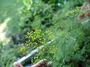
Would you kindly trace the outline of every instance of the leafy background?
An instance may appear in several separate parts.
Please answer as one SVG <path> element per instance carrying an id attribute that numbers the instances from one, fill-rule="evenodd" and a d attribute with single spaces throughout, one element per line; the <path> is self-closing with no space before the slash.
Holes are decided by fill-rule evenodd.
<path id="1" fill-rule="evenodd" d="M 11 0 L 7 1 L 1 1 L 0 4 L 0 26 L 1 30 L 0 31 L 1 40 L 0 38 L 0 67 L 12 67 L 12 65 L 15 61 L 29 53 L 34 49 L 42 45 L 47 44 L 45 43 L 53 39 L 55 39 L 55 40 L 50 46 L 46 46 L 34 56 L 31 60 L 32 63 L 35 63 L 42 59 L 46 58 L 48 61 L 52 61 L 54 63 L 53 66 L 54 67 L 89 67 L 90 65 L 90 51 L 89 47 L 90 43 L 90 35 L 89 31 L 90 25 L 90 20 L 89 22 L 85 22 L 85 20 L 89 19 L 89 15 L 88 17 L 87 15 L 85 19 L 77 19 L 79 13 L 83 11 L 80 10 L 80 6 L 83 4 L 84 0 L 48 0 L 50 1 L 44 0 Z"/>

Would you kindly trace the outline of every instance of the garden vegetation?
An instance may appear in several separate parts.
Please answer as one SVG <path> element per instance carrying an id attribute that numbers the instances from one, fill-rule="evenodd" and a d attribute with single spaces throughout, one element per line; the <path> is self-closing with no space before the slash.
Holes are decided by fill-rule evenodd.
<path id="1" fill-rule="evenodd" d="M 9 46 L 3 46 L 1 42 L 0 45 L 0 67 L 12 67 L 12 63 L 17 60 L 17 59 L 22 57 L 28 54 L 33 50 L 38 47 L 45 44 L 51 40 L 55 39 L 54 40 L 54 42 L 50 45 L 46 46 L 41 50 L 32 58 L 31 57 L 31 62 L 34 63 L 38 62 L 40 60 L 45 58 L 46 59 L 53 62 L 53 67 L 90 67 L 90 31 L 90 19 L 89 21 L 90 16 L 88 15 L 85 16 L 85 18 L 78 18 L 79 13 L 85 14 L 85 12 L 80 9 L 81 5 L 85 2 L 82 0 L 26 0 L 28 1 L 24 0 L 24 5 L 21 11 L 22 11 L 21 20 L 19 24 L 19 29 L 23 34 L 23 38 L 20 39 L 23 39 L 20 43 L 17 39 L 17 43 L 13 43 L 13 47 Z M 9 49 L 11 50 L 8 50 Z"/>

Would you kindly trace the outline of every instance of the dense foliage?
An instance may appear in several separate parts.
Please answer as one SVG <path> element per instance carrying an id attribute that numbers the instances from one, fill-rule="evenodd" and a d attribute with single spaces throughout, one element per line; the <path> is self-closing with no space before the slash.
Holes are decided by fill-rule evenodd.
<path id="1" fill-rule="evenodd" d="M 46 40 L 46 42 L 50 40 L 56 38 L 54 37 L 58 37 L 58 39 L 56 39 L 54 43 L 51 44 L 53 45 L 47 47 L 47 46 L 42 50 L 44 51 L 40 51 L 35 57 L 39 56 L 39 58 L 34 60 L 34 62 L 44 58 L 49 59 L 47 60 L 54 62 L 53 67 L 87 67 L 87 66 L 89 67 L 90 60 L 89 55 L 89 24 L 90 24 L 89 22 L 85 22 L 85 20 L 90 19 L 87 17 L 86 19 L 82 20 L 77 20 L 78 14 L 80 11 L 81 13 L 79 6 L 83 4 L 81 3 L 84 1 L 75 1 L 73 4 L 73 1 L 66 1 L 68 2 L 64 4 L 64 2 L 63 1 L 59 1 L 61 2 L 55 0 L 45 1 L 46 0 L 40 1 L 41 0 L 37 1 L 33 2 L 35 1 L 32 2 L 35 4 L 32 4 L 30 9 L 28 11 L 26 8 L 25 10 L 26 6 L 24 9 L 24 10 L 26 14 L 27 17 L 29 14 L 28 20 L 27 18 L 25 22 L 23 22 L 27 24 L 28 23 L 31 25 L 28 27 L 35 30 L 35 28 L 40 29 L 42 30 L 40 31 L 44 33 L 44 37 Z M 35 47 L 39 47 L 35 44 L 32 44 Z M 38 40 L 35 42 L 39 45 L 40 43 L 37 42 Z M 28 12 L 30 12 L 30 14 L 26 12 L 30 11 Z M 26 26 L 23 27 L 26 28 Z M 28 39 L 31 40 L 33 39 Z M 30 42 L 28 43 L 31 44 Z M 39 34 L 38 35 L 39 37 Z"/>
<path id="2" fill-rule="evenodd" d="M 30 53 L 30 51 L 40 46 L 40 45 L 44 45 L 47 42 L 54 39 L 54 41 L 50 46 L 46 46 L 34 56 L 31 60 L 34 64 L 35 63 L 40 60 L 45 58 L 49 61 L 52 61 L 53 63 L 53 67 L 89 67 L 90 65 L 90 45 L 90 32 L 89 34 L 90 28 L 90 21 L 86 21 L 90 18 L 87 15 L 85 19 L 79 19 L 77 18 L 79 13 L 81 12 L 83 13 L 80 9 L 80 7 L 84 1 L 82 0 L 75 0 L 75 2 L 73 2 L 74 0 L 39 0 L 24 0 L 24 4 L 25 4 L 22 10 L 21 21 L 19 25 L 20 25 L 20 30 L 26 33 L 24 34 L 25 38 L 24 41 L 27 41 L 24 43 L 19 43 L 19 44 L 14 46 L 13 51 L 12 49 L 8 52 L 4 54 L 6 54 L 10 53 L 11 55 L 9 56 L 14 56 L 14 55 L 16 56 L 10 59 L 6 58 L 5 61 L 9 60 L 8 61 L 8 63 L 3 63 L 1 64 L 6 66 L 5 67 L 11 67 L 5 65 L 10 64 L 10 61 L 14 62 L 16 58 L 21 57 L 29 53 Z M 0 61 L 4 61 L 2 60 L 4 59 L 0 60 Z M 6 56 L 7 55 L 3 56 L 6 57 Z M 3 55 L 3 50 L 2 53 Z M 0 46 L 2 47 L 4 46 Z M 3 67 L 5 66 L 1 66 Z M 1 51 L 1 48 L 0 49 Z M 15 53 L 12 53 L 13 52 Z"/>

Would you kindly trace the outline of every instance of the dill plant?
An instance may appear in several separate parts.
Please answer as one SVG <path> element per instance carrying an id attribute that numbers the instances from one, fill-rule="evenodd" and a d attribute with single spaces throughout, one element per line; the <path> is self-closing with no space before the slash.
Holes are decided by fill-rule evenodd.
<path id="1" fill-rule="evenodd" d="M 48 29 L 49 32 L 52 32 L 52 34 L 46 34 L 49 36 L 55 36 L 51 38 L 53 39 L 54 37 L 58 37 L 58 40 L 57 38 L 53 44 L 52 42 L 52 45 L 47 47 L 47 46 L 39 52 L 38 57 L 39 55 L 38 59 L 34 59 L 37 61 L 42 59 L 45 58 L 48 60 L 53 62 L 53 67 L 81 67 L 79 66 L 85 67 L 89 66 L 89 62 L 90 60 L 89 58 L 87 59 L 86 55 L 89 56 L 89 53 L 88 55 L 86 54 L 90 52 L 87 51 L 89 51 L 87 47 L 87 45 L 88 47 L 90 43 L 88 41 L 87 43 L 87 39 L 89 41 L 90 34 L 88 32 L 90 27 L 89 25 L 90 23 L 88 22 L 84 24 L 81 23 L 85 20 L 77 20 L 75 19 L 75 15 L 72 14 L 73 12 L 67 17 L 66 18 L 65 13 L 62 12 L 62 15 L 60 10 L 58 13 L 57 11 L 57 13 L 53 19 L 55 20 L 52 20 L 52 23 L 55 25 L 49 28 Z M 76 12 L 76 16 L 78 15 L 78 11 L 74 11 Z M 46 37 L 47 40 L 50 37 Z M 57 15 L 57 19 L 56 17 Z"/>
<path id="2" fill-rule="evenodd" d="M 28 19 L 28 21 L 31 27 L 28 27 L 33 29 L 34 28 L 35 29 L 35 27 L 38 27 L 38 29 L 41 29 L 36 31 L 35 33 L 34 31 L 31 30 L 30 32 L 27 33 L 26 38 L 29 39 L 27 40 L 26 45 L 27 47 L 32 47 L 34 50 L 36 48 L 42 44 L 44 44 L 49 41 L 56 38 L 55 37 L 59 37 L 52 44 L 52 45 L 49 46 L 45 46 L 39 53 L 34 56 L 34 58 L 32 58 L 32 62 L 36 63 L 38 61 L 42 59 L 46 58 L 48 61 L 52 61 L 53 62 L 53 67 L 89 67 L 90 65 L 89 63 L 90 63 L 90 58 L 89 57 L 90 56 L 89 53 L 90 53 L 89 46 L 90 45 L 90 33 L 89 32 L 90 31 L 89 28 L 90 28 L 90 22 L 87 22 L 87 23 L 82 24 L 83 21 L 89 18 L 88 17 L 86 19 L 81 20 L 79 19 L 79 20 L 77 20 L 78 14 L 80 12 L 80 8 L 76 8 L 76 7 L 74 7 L 76 2 L 78 1 L 75 1 L 75 3 L 72 4 L 72 1 L 68 1 L 65 5 L 63 5 L 63 8 L 61 8 L 61 6 L 59 7 L 59 9 L 56 10 L 54 9 L 55 6 L 52 6 L 50 8 L 48 7 L 47 8 L 49 8 L 49 9 L 46 9 L 44 8 L 42 9 L 42 5 L 44 4 L 44 5 L 46 5 L 46 2 L 48 5 L 51 5 L 51 3 L 48 3 L 45 1 L 45 3 L 43 3 L 43 1 L 40 1 L 40 3 L 39 3 L 35 5 L 35 4 L 32 6 L 32 8 L 36 8 L 34 9 L 34 12 L 30 12 L 31 13 L 30 16 L 26 17 Z M 48 28 L 47 25 L 48 23 L 51 23 L 53 25 L 49 26 Z M 41 8 L 39 8 L 39 9 L 41 9 L 41 11 L 38 11 L 38 8 L 37 5 L 38 5 L 39 7 L 41 7 Z M 45 20 L 45 21 L 43 21 L 43 24 L 41 24 L 42 20 Z M 80 0 L 79 2 L 83 2 Z M 42 2 L 43 4 L 41 4 L 41 2 Z M 47 24 L 44 24 L 44 22 Z M 73 7 L 71 7 L 72 5 Z M 32 20 L 32 18 L 34 19 Z M 50 13 L 50 12 L 52 12 Z M 27 14 L 29 14 L 27 13 Z M 45 41 L 44 40 L 45 39 Z M 41 5 L 40 4 L 41 4 Z M 55 4 L 56 5 L 56 4 Z M 35 10 L 36 9 L 36 10 Z M 29 11 L 29 10 L 28 10 Z M 49 12 L 50 11 L 50 12 Z M 26 15 L 27 16 L 27 15 Z M 51 17 L 52 16 L 52 17 Z M 47 21 L 47 22 L 46 22 Z M 44 24 L 44 25 L 43 24 Z M 43 35 L 44 34 L 44 35 Z M 43 42 L 43 43 L 42 43 Z"/>

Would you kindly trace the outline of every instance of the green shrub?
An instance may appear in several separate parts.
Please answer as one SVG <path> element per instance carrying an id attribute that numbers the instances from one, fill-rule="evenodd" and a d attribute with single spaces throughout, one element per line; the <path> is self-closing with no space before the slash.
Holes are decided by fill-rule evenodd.
<path id="1" fill-rule="evenodd" d="M 10 48 L 7 47 L 7 49 L 5 46 L 1 46 L 3 47 L 0 47 L 0 67 L 12 67 L 14 62 L 15 60 L 16 62 L 15 49 L 13 48 L 14 49 Z M 9 50 L 8 51 L 8 49 L 9 49 Z"/>
<path id="2" fill-rule="evenodd" d="M 44 58 L 45 58 L 49 61 L 52 61 L 54 63 L 53 66 L 54 67 L 88 67 L 90 66 L 89 61 L 90 63 L 89 52 L 89 44 L 90 44 L 89 42 L 90 38 L 89 40 L 90 35 L 89 33 L 90 29 L 89 31 L 90 25 L 89 27 L 90 23 L 89 22 L 85 23 L 81 23 L 88 19 L 88 17 L 85 19 L 81 20 L 77 20 L 78 14 L 80 12 L 79 8 L 72 7 L 71 8 L 70 1 L 66 3 L 63 7 L 63 8 L 57 11 L 56 12 L 55 14 L 50 13 L 50 15 L 53 14 L 52 19 L 49 19 L 49 20 L 52 25 L 49 27 L 43 28 L 45 29 L 44 32 L 41 28 L 41 30 L 45 35 L 44 34 L 44 38 L 46 41 L 44 42 L 47 42 L 56 37 L 58 37 L 52 44 L 51 46 L 47 46 L 44 48 L 33 58 L 32 59 L 33 62 L 36 62 Z M 28 35 L 31 37 L 34 37 L 34 33 Z M 28 43 L 31 44 L 31 42 L 33 42 L 33 40 L 31 39 L 28 40 L 32 40 L 32 41 Z M 36 22 L 33 21 L 34 24 L 36 24 Z M 39 22 L 41 21 L 37 21 L 37 24 Z M 36 38 L 38 37 L 36 36 L 35 36 Z M 73 4 L 75 5 L 74 2 Z"/>
<path id="3" fill-rule="evenodd" d="M 34 63 L 35 63 L 42 59 L 46 58 L 48 61 L 52 61 L 53 63 L 53 67 L 89 67 L 90 65 L 90 45 L 90 35 L 89 31 L 90 27 L 90 22 L 83 22 L 89 18 L 90 17 L 86 17 L 86 19 L 80 20 L 82 19 L 77 20 L 78 13 L 80 12 L 80 8 L 76 8 L 76 7 L 79 3 L 81 5 L 83 1 L 81 0 L 80 1 L 76 0 L 74 3 L 73 0 L 67 0 L 67 2 L 65 5 L 63 0 L 48 0 L 50 1 L 42 0 L 30 0 L 31 1 L 29 5 L 29 0 L 26 1 L 26 0 L 24 2 L 25 5 L 22 10 L 22 15 L 20 25 L 21 31 L 25 31 L 28 33 L 25 36 L 27 40 L 25 44 L 21 44 L 14 48 L 7 51 L 7 49 L 3 48 L 1 49 L 0 47 L 1 53 L 4 55 L 0 55 L 0 65 L 3 67 L 10 67 L 10 64 L 14 62 L 16 59 L 16 57 L 21 57 L 29 53 L 34 49 L 42 45 L 46 44 L 46 42 L 51 41 L 49 40 L 55 39 L 53 43 L 49 46 L 46 46 L 34 56 L 35 57 L 30 60 Z M 9 57 L 14 56 L 11 58 Z M 3 47 L 2 45 L 1 47 Z M 6 62 L 7 60 L 7 64 Z M 11 55 L 8 55 L 9 54 Z M 5 62 L 2 62 L 3 61 Z"/>

